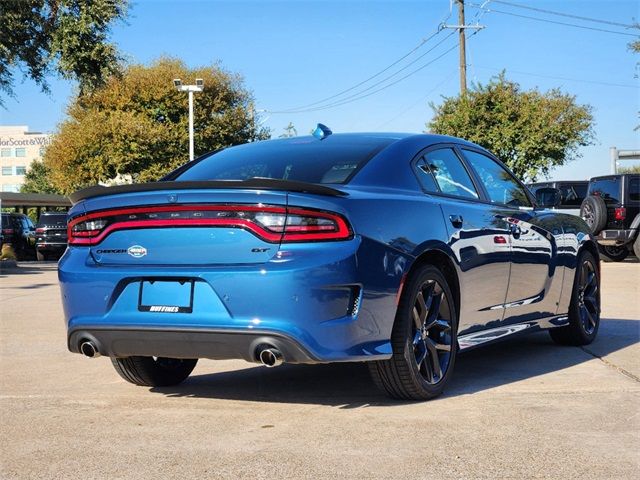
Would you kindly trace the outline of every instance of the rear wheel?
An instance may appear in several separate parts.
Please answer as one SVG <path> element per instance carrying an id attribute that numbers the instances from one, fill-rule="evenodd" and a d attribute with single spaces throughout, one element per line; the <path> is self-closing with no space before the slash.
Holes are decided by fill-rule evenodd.
<path id="1" fill-rule="evenodd" d="M 405 286 L 398 309 L 392 333 L 392 356 L 390 360 L 369 362 L 370 371 L 375 384 L 392 397 L 413 400 L 425 400 L 433 398 L 441 394 L 452 374 L 457 350 L 457 317 L 452 294 L 445 278 L 435 266 L 425 265 L 416 272 Z"/>
<path id="2" fill-rule="evenodd" d="M 636 257 L 640 260 L 640 233 L 633 244 L 633 249 Z"/>
<path id="3" fill-rule="evenodd" d="M 155 387 L 176 385 L 185 380 L 193 370 L 197 362 L 197 359 L 178 359 L 159 357 L 153 357 L 131 356 L 132 357 L 115 358 L 111 358 L 112 363 L 117 373 L 125 380 L 135 385 Z"/>
<path id="4" fill-rule="evenodd" d="M 600 274 L 595 258 L 591 253 L 586 251 L 579 255 L 569 311 L 569 325 L 549 330 L 550 336 L 556 343 L 577 346 L 590 344 L 596 337 L 600 321 Z"/>
<path id="5" fill-rule="evenodd" d="M 600 254 L 602 259 L 606 262 L 619 262 L 625 260 L 629 254 L 629 251 L 626 245 L 620 246 L 607 246 L 599 245 Z"/>

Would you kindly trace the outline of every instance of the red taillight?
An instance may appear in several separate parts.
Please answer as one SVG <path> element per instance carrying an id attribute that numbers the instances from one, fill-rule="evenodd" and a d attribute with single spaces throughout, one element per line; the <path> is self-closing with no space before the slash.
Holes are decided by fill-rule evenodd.
<path id="1" fill-rule="evenodd" d="M 36 228 L 35 232 L 38 234 L 44 234 L 45 232 L 45 228 Z"/>
<path id="2" fill-rule="evenodd" d="M 141 207 L 103 211 L 80 216 L 70 221 L 68 227 L 69 244 L 82 245 L 96 245 L 113 231 L 129 229 L 172 227 L 222 227 L 241 228 L 249 231 L 265 241 L 273 243 L 282 242 L 294 242 L 344 240 L 351 238 L 352 232 L 344 218 L 340 215 L 335 213 L 296 207 L 229 205 L 178 205 L 159 207 Z"/>
<path id="3" fill-rule="evenodd" d="M 2 229 L 3 236 L 4 235 L 13 235 L 14 231 L 12 228 L 7 228 L 9 229 Z"/>
<path id="4" fill-rule="evenodd" d="M 626 216 L 626 208 L 622 207 L 620 207 L 615 209 L 615 219 L 616 221 L 620 221 L 625 220 Z"/>

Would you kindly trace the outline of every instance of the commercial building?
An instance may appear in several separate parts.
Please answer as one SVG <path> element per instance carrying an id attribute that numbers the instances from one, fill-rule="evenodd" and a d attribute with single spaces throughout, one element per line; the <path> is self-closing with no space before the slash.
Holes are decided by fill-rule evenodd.
<path id="1" fill-rule="evenodd" d="M 22 184 L 24 183 L 24 177 L 33 161 L 42 160 L 45 148 L 51 141 L 51 134 L 36 132 L 29 132 L 28 126 L 0 126 L 0 190 L 3 192 L 19 192 Z"/>

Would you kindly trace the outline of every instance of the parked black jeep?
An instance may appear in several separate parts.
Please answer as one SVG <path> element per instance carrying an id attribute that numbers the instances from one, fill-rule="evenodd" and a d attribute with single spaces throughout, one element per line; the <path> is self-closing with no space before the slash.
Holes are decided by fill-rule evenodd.
<path id="1" fill-rule="evenodd" d="M 55 259 L 59 259 L 67 247 L 67 212 L 43 212 L 40 217 L 36 226 L 36 254 L 39 261 Z"/>
<path id="2" fill-rule="evenodd" d="M 640 174 L 621 174 L 590 178 L 588 192 L 580 208 L 580 215 L 586 222 L 597 239 L 601 252 L 601 257 L 606 261 L 623 261 L 632 250 L 640 259 L 640 242 L 637 237 L 640 227 Z"/>

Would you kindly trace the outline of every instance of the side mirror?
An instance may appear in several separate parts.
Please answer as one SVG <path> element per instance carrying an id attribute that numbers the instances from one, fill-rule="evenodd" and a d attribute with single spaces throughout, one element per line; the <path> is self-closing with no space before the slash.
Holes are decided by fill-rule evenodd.
<path id="1" fill-rule="evenodd" d="M 545 187 L 537 190 L 535 194 L 536 198 L 536 202 L 540 207 L 549 208 L 553 208 L 559 206 L 561 202 L 561 193 L 558 189 L 549 187 Z"/>

